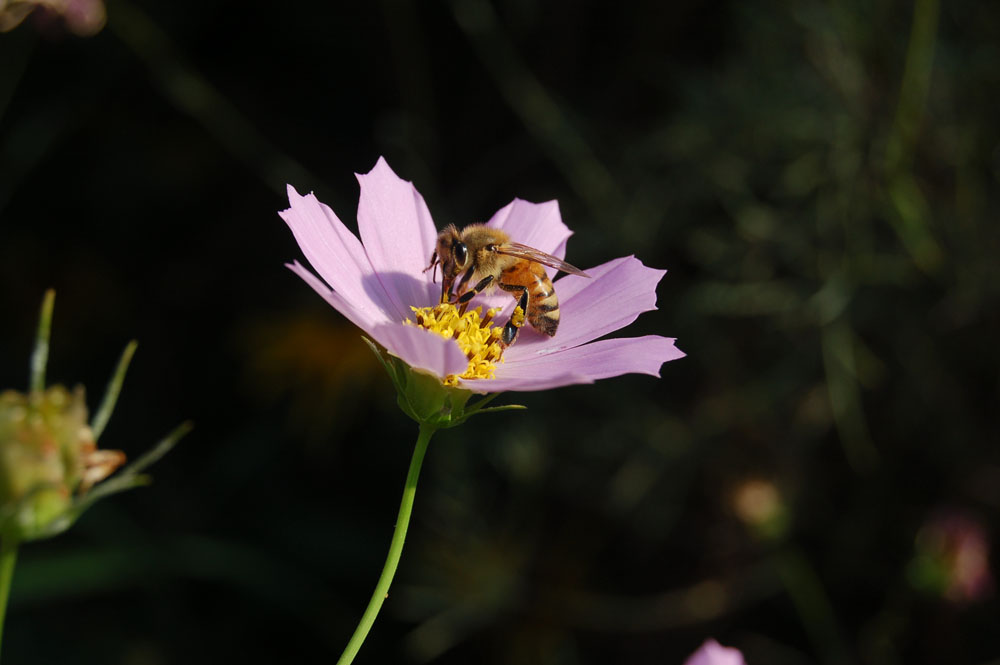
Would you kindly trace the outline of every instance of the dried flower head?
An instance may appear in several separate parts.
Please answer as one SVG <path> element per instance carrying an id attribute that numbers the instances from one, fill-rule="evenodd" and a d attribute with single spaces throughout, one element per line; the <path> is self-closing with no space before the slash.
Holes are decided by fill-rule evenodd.
<path id="1" fill-rule="evenodd" d="M 50 523 L 69 508 L 75 498 L 85 495 L 92 486 L 108 476 L 125 462 L 125 454 L 116 450 L 98 450 L 92 429 L 87 422 L 87 410 L 82 386 L 71 392 L 61 386 L 53 386 L 43 391 L 24 394 L 7 390 L 0 395 L 0 503 L 7 509 L 0 524 L 0 533 L 19 533 L 23 537 L 43 531 Z"/>
<path id="2" fill-rule="evenodd" d="M 0 540 L 13 543 L 52 536 L 68 528 L 84 510 L 100 498 L 148 482 L 139 472 L 167 452 L 188 429 L 188 425 L 182 425 L 156 447 L 113 478 L 106 481 L 126 461 L 122 451 L 99 449 L 97 442 L 110 417 L 136 344 L 127 345 L 97 414 L 89 421 L 83 386 L 71 391 L 59 385 L 46 388 L 44 384 L 54 293 L 50 290 L 45 296 L 32 364 L 30 387 L 26 394 L 10 390 L 0 393 Z"/>

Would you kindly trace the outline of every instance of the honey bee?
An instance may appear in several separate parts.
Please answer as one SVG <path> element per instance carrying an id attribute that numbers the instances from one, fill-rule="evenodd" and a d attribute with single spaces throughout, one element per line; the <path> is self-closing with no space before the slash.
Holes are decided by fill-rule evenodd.
<path id="1" fill-rule="evenodd" d="M 506 232 L 482 224 L 472 224 L 459 231 L 453 224 L 440 231 L 430 265 L 424 271 L 441 266 L 442 278 L 441 302 L 461 304 L 462 313 L 474 296 L 487 288 L 496 287 L 508 292 L 517 300 L 525 319 L 537 330 L 549 336 L 555 336 L 559 322 L 559 306 L 554 287 L 543 266 L 548 266 L 567 273 L 587 277 L 586 273 L 554 256 L 511 240 Z M 514 342 L 523 321 L 513 315 L 502 331 L 501 341 L 506 347 Z M 456 288 L 452 302 L 452 286 Z M 456 278 L 463 272 L 462 277 L 455 283 Z"/>

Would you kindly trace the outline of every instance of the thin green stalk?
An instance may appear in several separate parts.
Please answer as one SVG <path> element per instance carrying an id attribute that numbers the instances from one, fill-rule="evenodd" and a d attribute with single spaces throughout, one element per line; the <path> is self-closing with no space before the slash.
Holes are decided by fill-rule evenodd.
<path id="1" fill-rule="evenodd" d="M 848 648 L 841 637 L 841 631 L 832 605 L 821 580 L 807 558 L 798 549 L 787 547 L 775 553 L 773 563 L 780 578 L 797 611 L 804 628 L 815 645 L 818 653 L 822 654 L 822 661 L 830 665 L 842 665 L 852 662 Z"/>
<path id="2" fill-rule="evenodd" d="M 2 639 L 9 593 L 17 556 L 18 543 L 9 538 L 5 537 L 0 542 L 0 647 L 2 647 Z"/>
<path id="3" fill-rule="evenodd" d="M 91 428 L 95 441 L 100 438 L 111 416 L 120 393 L 127 370 L 138 344 L 134 339 L 125 348 L 114 373 L 108 385 L 101 404 L 91 423 Z"/>
<path id="4" fill-rule="evenodd" d="M 932 80 L 935 48 L 940 12 L 940 0 L 918 0 L 915 4 L 898 105 L 894 121 L 886 141 L 886 162 L 887 192 L 895 214 L 888 218 L 918 267 L 927 272 L 936 271 L 943 260 L 944 251 L 932 230 L 934 219 L 928 201 L 913 172 L 913 163 L 917 144 L 920 138 L 920 128 L 924 118 Z"/>
<path id="5" fill-rule="evenodd" d="M 406 535 L 414 501 L 417 483 L 424 456 L 431 438 L 436 430 L 435 426 L 421 423 L 418 437 L 410 464 L 402 497 L 400 508 L 385 564 L 369 603 L 356 629 L 343 653 L 337 663 L 339 665 L 349 665 L 355 658 L 366 638 L 387 596 L 390 585 L 397 569 Z"/>
<path id="6" fill-rule="evenodd" d="M 34 351 L 31 358 L 30 391 L 34 393 L 43 391 L 45 387 L 45 376 L 48 357 L 52 315 L 54 306 L 55 290 L 49 289 L 45 294 L 41 310 Z"/>

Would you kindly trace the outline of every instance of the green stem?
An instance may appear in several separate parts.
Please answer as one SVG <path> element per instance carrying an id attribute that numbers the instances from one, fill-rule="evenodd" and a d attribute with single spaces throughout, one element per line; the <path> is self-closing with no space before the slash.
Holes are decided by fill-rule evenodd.
<path id="1" fill-rule="evenodd" d="M 9 538 L 3 538 L 0 542 L 0 645 L 2 645 L 2 638 L 9 593 L 17 556 L 18 543 Z"/>
<path id="2" fill-rule="evenodd" d="M 390 585 L 398 566 L 412 510 L 421 465 L 430 440 L 436 430 L 435 425 L 421 424 L 419 434 L 410 464 L 402 497 L 400 508 L 385 564 L 369 603 L 356 629 L 343 653 L 336 665 L 349 665 L 355 658 L 366 638 L 387 596 Z"/>

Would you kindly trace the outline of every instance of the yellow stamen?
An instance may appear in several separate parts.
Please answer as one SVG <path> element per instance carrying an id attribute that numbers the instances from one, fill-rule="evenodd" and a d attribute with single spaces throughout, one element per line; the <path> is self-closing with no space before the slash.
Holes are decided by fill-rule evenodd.
<path id="1" fill-rule="evenodd" d="M 500 343 L 502 328 L 489 325 L 494 316 L 500 312 L 500 308 L 490 308 L 483 317 L 479 306 L 460 315 L 454 304 L 444 303 L 433 307 L 411 307 L 417 323 L 409 320 L 403 322 L 408 325 L 418 325 L 439 334 L 443 337 L 455 339 L 469 360 L 467 371 L 460 375 L 448 375 L 443 381 L 446 386 L 458 386 L 458 379 L 489 379 L 494 378 L 495 363 L 502 362 L 503 347 Z"/>

